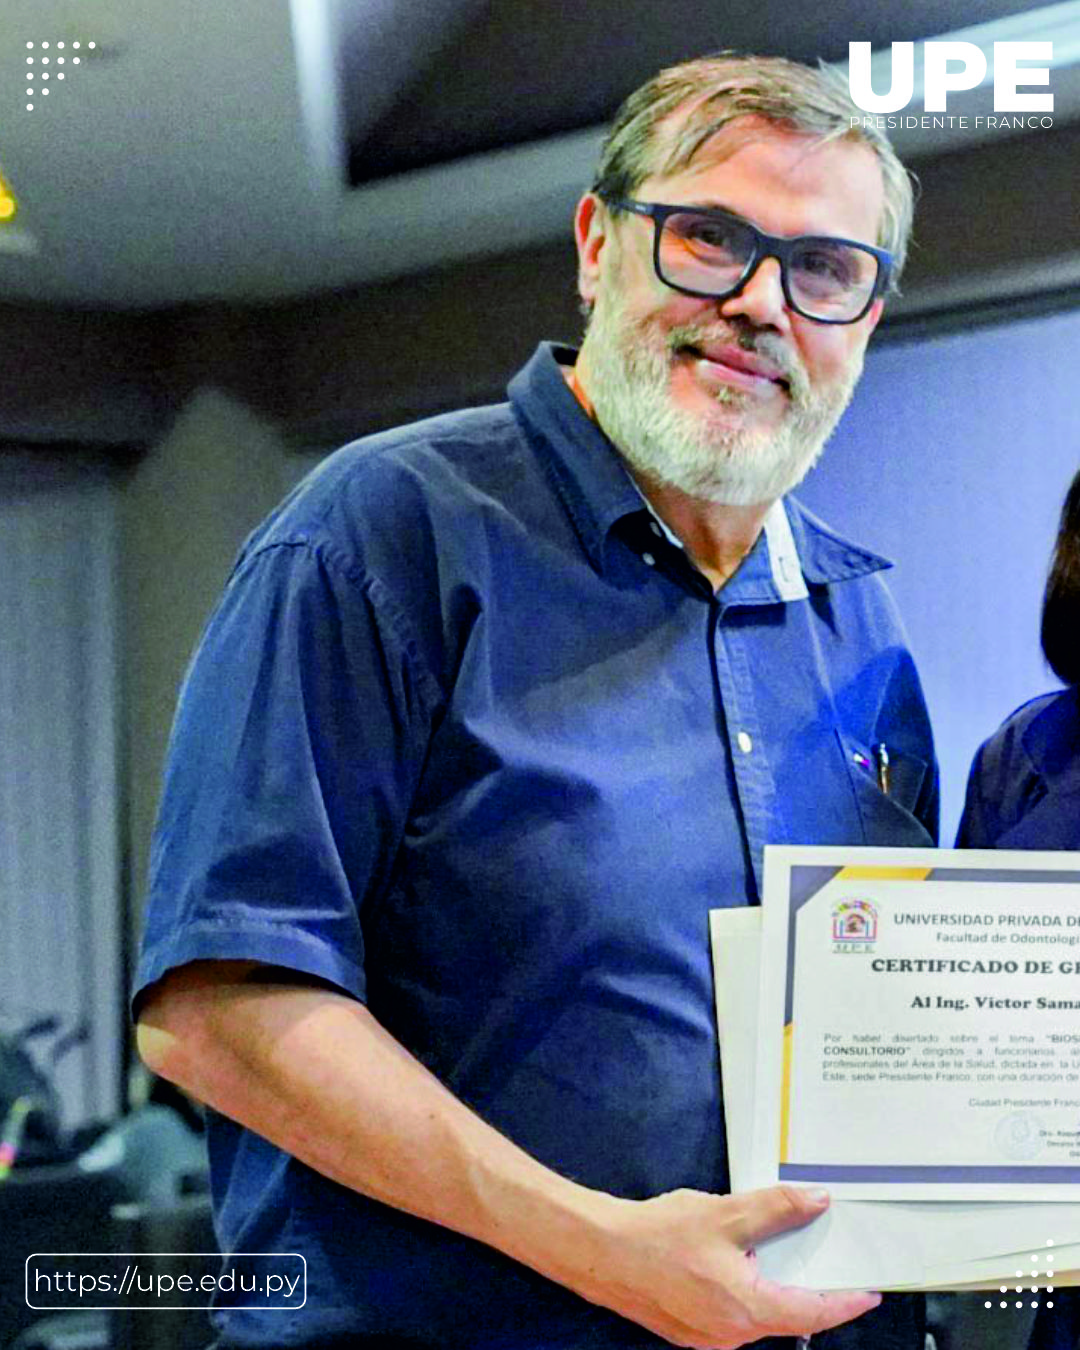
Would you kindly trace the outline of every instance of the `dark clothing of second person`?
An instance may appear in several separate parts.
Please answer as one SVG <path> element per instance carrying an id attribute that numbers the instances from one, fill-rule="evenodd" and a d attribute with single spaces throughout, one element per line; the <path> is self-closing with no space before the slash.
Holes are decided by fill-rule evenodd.
<path id="1" fill-rule="evenodd" d="M 977 752 L 971 770 L 964 809 L 957 838 L 957 848 L 1080 849 L 1080 689 L 1069 688 L 1035 698 L 1017 709 Z"/>
<path id="2" fill-rule="evenodd" d="M 1037 850 L 1080 850 L 1080 689 L 1072 687 L 1034 698 L 1013 712 L 976 753 L 969 777 L 965 805 L 956 842 L 958 848 Z M 1075 1292 L 1057 1292 L 1053 1310 L 1039 1309 L 1027 1350 L 1075 1350 L 1080 1341 L 1080 1299 Z"/>

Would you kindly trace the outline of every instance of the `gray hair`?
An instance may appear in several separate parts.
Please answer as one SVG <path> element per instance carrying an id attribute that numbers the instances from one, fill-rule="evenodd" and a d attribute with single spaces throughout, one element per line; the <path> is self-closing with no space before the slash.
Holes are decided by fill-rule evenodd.
<path id="1" fill-rule="evenodd" d="M 737 118 L 754 115 L 796 132 L 815 136 L 822 142 L 844 138 L 867 145 L 876 155 L 883 177 L 885 204 L 876 242 L 894 256 L 890 287 L 894 291 L 906 258 L 914 210 L 914 180 L 897 157 L 888 139 L 854 103 L 841 74 L 822 63 L 817 69 L 779 57 L 743 55 L 723 52 L 666 68 L 629 96 L 616 115 L 606 137 L 592 190 L 606 199 L 631 197 L 645 177 L 675 173 L 687 167 L 708 140 Z M 672 118 L 671 134 L 661 137 L 658 129 Z"/>

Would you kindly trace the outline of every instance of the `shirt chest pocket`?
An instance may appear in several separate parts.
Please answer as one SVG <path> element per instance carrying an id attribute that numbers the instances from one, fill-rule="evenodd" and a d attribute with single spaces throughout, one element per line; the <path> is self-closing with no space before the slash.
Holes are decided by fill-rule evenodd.
<path id="1" fill-rule="evenodd" d="M 934 847 L 934 839 L 915 813 L 926 799 L 930 787 L 931 765 L 918 757 L 887 747 L 884 752 L 857 740 L 838 728 L 835 733 L 845 764 L 865 844 L 904 847 Z"/>

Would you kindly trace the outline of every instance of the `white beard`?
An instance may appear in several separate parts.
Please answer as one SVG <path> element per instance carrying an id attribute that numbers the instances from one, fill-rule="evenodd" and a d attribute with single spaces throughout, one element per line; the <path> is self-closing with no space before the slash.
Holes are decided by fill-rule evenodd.
<path id="1" fill-rule="evenodd" d="M 603 290 L 596 300 L 585 340 L 589 377 L 588 392 L 600 425 L 631 466 L 647 481 L 675 487 L 692 497 L 721 505 L 742 506 L 774 501 L 797 485 L 817 461 L 828 438 L 849 402 L 863 366 L 861 352 L 852 362 L 844 381 L 826 390 L 814 391 L 800 362 L 787 345 L 768 332 L 756 332 L 748 343 L 746 324 L 717 319 L 713 324 L 657 332 L 650 321 L 634 322 L 616 297 Z M 790 406 L 779 426 L 770 432 L 732 425 L 732 412 L 754 397 L 722 386 L 716 390 L 716 418 L 688 412 L 674 403 L 668 383 L 678 348 L 718 340 L 755 350 L 777 367 L 789 385 Z"/>

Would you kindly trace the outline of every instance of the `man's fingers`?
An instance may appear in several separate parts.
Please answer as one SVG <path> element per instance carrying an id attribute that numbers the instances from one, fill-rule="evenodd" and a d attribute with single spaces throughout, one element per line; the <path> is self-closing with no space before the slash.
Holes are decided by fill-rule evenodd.
<path id="1" fill-rule="evenodd" d="M 754 1246 L 759 1240 L 804 1224 L 819 1216 L 828 1208 L 829 1197 L 826 1191 L 781 1185 L 747 1193 L 737 1198 L 741 1201 L 741 1213 L 733 1218 L 730 1234 L 744 1249 Z"/>
<path id="2" fill-rule="evenodd" d="M 820 1318 L 812 1327 L 811 1334 L 824 1331 L 862 1315 L 879 1306 L 882 1300 L 881 1294 L 874 1292 L 850 1292 L 820 1296 Z"/>
<path id="3" fill-rule="evenodd" d="M 754 1309 L 756 1319 L 769 1328 L 770 1335 L 809 1336 L 829 1329 L 860 1316 L 878 1306 L 882 1300 L 879 1293 L 852 1292 L 820 1294 L 788 1286 L 774 1285 L 764 1281 L 759 1287 Z"/>
<path id="4" fill-rule="evenodd" d="M 822 1293 L 768 1281 L 757 1275 L 755 1262 L 754 1294 L 751 1306 L 755 1321 L 768 1328 L 772 1336 L 808 1336 L 827 1330 L 856 1318 L 878 1306 L 882 1300 L 879 1293 L 850 1291 Z M 781 1185 L 749 1193 L 741 1197 L 744 1207 L 729 1231 L 741 1247 L 749 1249 L 761 1240 L 812 1221 L 828 1210 L 829 1194 L 821 1189 L 808 1189 Z"/>

